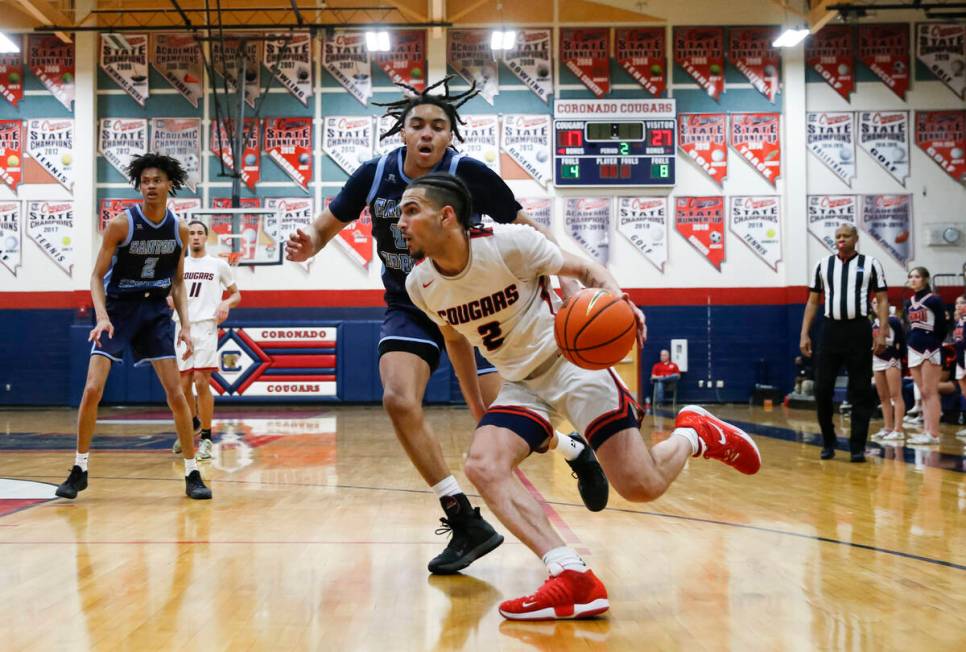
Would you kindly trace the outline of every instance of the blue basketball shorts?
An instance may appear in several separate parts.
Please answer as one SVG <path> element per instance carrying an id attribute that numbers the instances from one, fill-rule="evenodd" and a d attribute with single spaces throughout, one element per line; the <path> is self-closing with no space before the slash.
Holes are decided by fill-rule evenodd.
<path id="1" fill-rule="evenodd" d="M 123 361 L 124 351 L 130 348 L 136 366 L 141 366 L 160 359 L 175 359 L 175 326 L 172 320 L 172 311 L 168 306 L 164 297 L 145 297 L 142 293 L 128 298 L 107 298 L 106 306 L 109 318 L 114 328 L 114 336 L 110 338 L 106 332 L 100 335 L 100 345 L 94 343 L 91 350 L 91 355 L 100 355 L 108 358 L 115 362 Z"/>

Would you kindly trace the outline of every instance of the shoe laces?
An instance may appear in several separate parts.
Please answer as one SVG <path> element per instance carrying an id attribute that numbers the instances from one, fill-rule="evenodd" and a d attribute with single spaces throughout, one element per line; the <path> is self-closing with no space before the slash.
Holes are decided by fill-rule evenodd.
<path id="1" fill-rule="evenodd" d="M 446 518 L 440 518 L 441 527 L 438 527 L 435 531 L 435 535 L 453 534 L 454 530 L 451 521 Z"/>

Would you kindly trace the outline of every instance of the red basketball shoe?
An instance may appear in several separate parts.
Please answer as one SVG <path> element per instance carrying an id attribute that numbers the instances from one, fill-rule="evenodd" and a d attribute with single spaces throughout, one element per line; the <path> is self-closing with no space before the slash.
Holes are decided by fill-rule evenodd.
<path id="1" fill-rule="evenodd" d="M 688 405 L 681 409 L 677 416 L 675 423 L 675 428 L 693 428 L 697 433 L 703 449 L 696 456 L 702 453 L 705 458 L 717 459 L 745 474 L 756 474 L 761 467 L 761 457 L 755 442 L 742 430 L 716 417 L 700 406 Z"/>
<path id="2" fill-rule="evenodd" d="M 565 570 L 558 575 L 549 577 L 534 594 L 501 603 L 499 611 L 506 619 L 521 620 L 537 620 L 585 618 L 601 614 L 609 609 L 606 588 L 591 570 L 584 572 Z"/>

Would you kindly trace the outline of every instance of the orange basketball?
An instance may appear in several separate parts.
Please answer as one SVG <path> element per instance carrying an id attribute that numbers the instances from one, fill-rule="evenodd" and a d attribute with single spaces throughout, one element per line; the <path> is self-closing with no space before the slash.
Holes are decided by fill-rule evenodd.
<path id="1" fill-rule="evenodd" d="M 605 369 L 613 366 L 622 360 L 632 348 L 636 338 L 637 326 L 633 311 L 627 302 L 605 290 L 588 288 L 569 298 L 556 315 L 554 332 L 557 343 L 564 357 L 575 365 L 592 370 Z"/>

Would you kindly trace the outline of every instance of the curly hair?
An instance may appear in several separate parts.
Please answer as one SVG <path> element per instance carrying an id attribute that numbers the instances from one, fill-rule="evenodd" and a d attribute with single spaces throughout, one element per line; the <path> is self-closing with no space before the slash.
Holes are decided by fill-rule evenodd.
<path id="1" fill-rule="evenodd" d="M 450 94 L 449 83 L 456 75 L 449 75 L 438 82 L 429 86 L 423 91 L 416 90 L 413 86 L 403 83 L 395 84 L 413 93 L 413 97 L 407 97 L 390 103 L 373 103 L 374 105 L 386 108 L 385 116 L 390 116 L 396 118 L 395 124 L 378 138 L 382 140 L 400 132 L 404 128 L 406 117 L 415 107 L 426 104 L 436 106 L 442 109 L 449 120 L 454 136 L 462 143 L 463 138 L 459 131 L 459 125 L 466 123 L 459 117 L 457 109 L 474 97 L 480 92 L 475 81 L 467 91 L 455 94 Z M 429 93 L 442 85 L 445 92 L 441 95 Z"/>
<path id="2" fill-rule="evenodd" d="M 135 189 L 140 190 L 141 176 L 146 169 L 155 168 L 165 173 L 171 185 L 170 195 L 176 195 L 176 191 L 184 187 L 187 180 L 187 172 L 177 159 L 157 153 L 146 153 L 132 159 L 127 168 L 128 177 Z"/>

